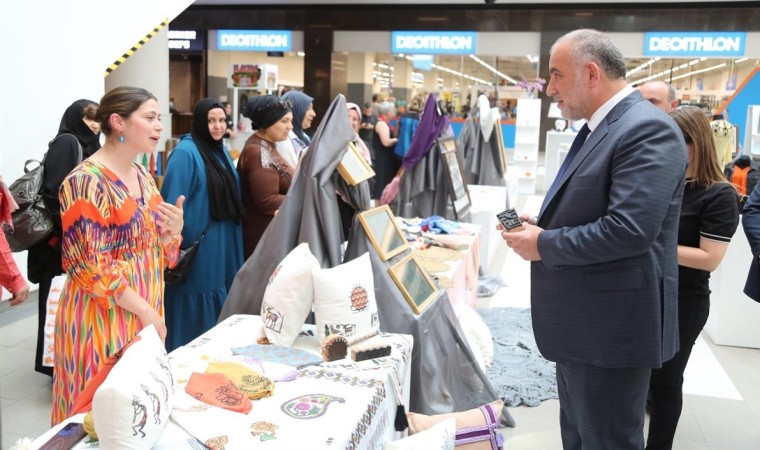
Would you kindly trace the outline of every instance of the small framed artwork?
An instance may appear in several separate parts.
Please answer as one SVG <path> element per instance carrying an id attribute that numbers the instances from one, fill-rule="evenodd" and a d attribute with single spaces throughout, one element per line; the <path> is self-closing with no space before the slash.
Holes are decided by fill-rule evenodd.
<path id="1" fill-rule="evenodd" d="M 429 274 L 424 269 L 413 255 L 409 254 L 394 265 L 388 269 L 390 275 L 414 312 L 416 314 L 420 314 L 438 297 L 438 289 Z"/>
<path id="2" fill-rule="evenodd" d="M 468 213 L 471 206 L 471 201 L 467 185 L 464 180 L 464 172 L 460 154 L 457 150 L 457 146 L 456 139 L 452 137 L 438 139 L 438 146 L 441 153 L 444 169 L 446 173 L 449 186 L 449 190 L 452 201 L 453 208 L 458 220 L 462 218 Z"/>
<path id="3" fill-rule="evenodd" d="M 382 206 L 366 211 L 359 213 L 358 218 L 376 251 L 382 260 L 385 261 L 410 247 L 402 231 L 388 205 L 382 205 Z"/>
<path id="4" fill-rule="evenodd" d="M 501 170 L 502 175 L 507 173 L 507 159 L 506 150 L 504 144 L 504 140 L 503 133 L 501 125 L 498 120 L 494 126 L 495 136 L 497 139 L 499 151 L 499 163 Z"/>
<path id="5" fill-rule="evenodd" d="M 349 185 L 354 186 L 374 176 L 375 172 L 362 156 L 352 141 L 348 145 L 348 149 L 337 167 L 338 171 L 342 177 Z"/>

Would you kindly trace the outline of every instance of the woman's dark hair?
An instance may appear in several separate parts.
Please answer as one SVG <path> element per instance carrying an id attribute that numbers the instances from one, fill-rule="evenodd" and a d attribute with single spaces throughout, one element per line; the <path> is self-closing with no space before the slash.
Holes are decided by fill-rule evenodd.
<path id="1" fill-rule="evenodd" d="M 122 86 L 113 89 L 105 94 L 100 101 L 95 120 L 99 122 L 101 126 L 101 130 L 106 136 L 110 135 L 113 131 L 110 124 L 109 119 L 112 114 L 118 114 L 126 119 L 145 102 L 152 99 L 157 100 L 155 96 L 148 91 L 144 89 L 136 87 Z"/>

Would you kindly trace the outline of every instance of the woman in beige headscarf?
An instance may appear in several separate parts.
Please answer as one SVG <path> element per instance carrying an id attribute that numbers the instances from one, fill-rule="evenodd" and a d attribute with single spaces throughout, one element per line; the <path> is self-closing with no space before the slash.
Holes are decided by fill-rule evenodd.
<path id="1" fill-rule="evenodd" d="M 359 137 L 359 131 L 361 126 L 362 116 L 361 108 L 356 104 L 350 102 L 346 104 L 348 111 L 349 118 L 351 122 L 352 127 L 356 133 L 353 142 L 364 158 L 372 166 L 371 154 L 365 142 Z"/>

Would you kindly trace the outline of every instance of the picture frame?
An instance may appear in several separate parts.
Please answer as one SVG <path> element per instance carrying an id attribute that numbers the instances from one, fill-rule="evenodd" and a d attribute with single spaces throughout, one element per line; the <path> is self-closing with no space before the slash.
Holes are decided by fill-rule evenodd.
<path id="1" fill-rule="evenodd" d="M 501 168 L 502 174 L 507 174 L 507 158 L 506 149 L 504 145 L 504 138 L 501 124 L 498 120 L 494 126 L 494 130 L 499 144 L 499 163 Z"/>
<path id="2" fill-rule="evenodd" d="M 375 176 L 375 172 L 359 152 L 353 142 L 349 142 L 347 151 L 336 168 L 344 180 L 351 186 L 355 186 L 371 177 Z"/>
<path id="3" fill-rule="evenodd" d="M 463 164 L 461 158 L 461 152 L 459 152 L 457 142 L 454 137 L 439 138 L 437 142 L 441 156 L 449 187 L 449 191 L 453 209 L 458 220 L 462 220 L 469 212 L 472 203 L 464 174 Z"/>
<path id="4" fill-rule="evenodd" d="M 415 257 L 410 253 L 388 269 L 390 275 L 413 311 L 418 315 L 431 305 L 438 296 L 439 289 L 430 276 Z"/>
<path id="5" fill-rule="evenodd" d="M 395 217 L 388 205 L 383 205 L 372 209 L 358 213 L 358 218 L 373 246 L 382 260 L 386 261 L 392 257 L 410 248 L 405 236 L 397 222 Z"/>

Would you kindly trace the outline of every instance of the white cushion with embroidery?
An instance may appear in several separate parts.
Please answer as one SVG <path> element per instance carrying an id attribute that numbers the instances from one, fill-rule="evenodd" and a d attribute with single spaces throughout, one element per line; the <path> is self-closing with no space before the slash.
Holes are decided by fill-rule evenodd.
<path id="1" fill-rule="evenodd" d="M 98 436 L 100 448 L 107 448 L 131 450 L 152 448 L 169 419 L 170 413 L 174 403 L 174 380 L 168 360 L 168 356 L 154 326 L 145 327 L 139 334 L 140 338 L 128 348 L 96 391 L 93 398 L 92 407 L 95 430 Z"/>
<path id="2" fill-rule="evenodd" d="M 351 261 L 329 269 L 316 270 L 313 275 L 314 289 L 314 309 L 316 318 L 317 332 L 321 341 L 331 334 L 342 334 L 350 344 L 379 332 L 379 323 L 374 285 L 374 278 L 369 253 L 365 254 Z"/>
<path id="3" fill-rule="evenodd" d="M 453 417 L 440 422 L 433 426 L 425 430 L 418 433 L 396 441 L 387 442 L 384 447 L 384 450 L 416 450 L 420 449 L 431 450 L 453 450 L 456 431 L 456 419 Z"/>
<path id="4" fill-rule="evenodd" d="M 273 344 L 288 347 L 292 346 L 312 308 L 314 293 L 312 283 L 312 272 L 320 267 L 318 262 L 311 252 L 308 243 L 302 243 L 293 249 L 274 270 L 270 277 L 264 294 L 261 311 L 261 317 L 268 340 Z"/>

